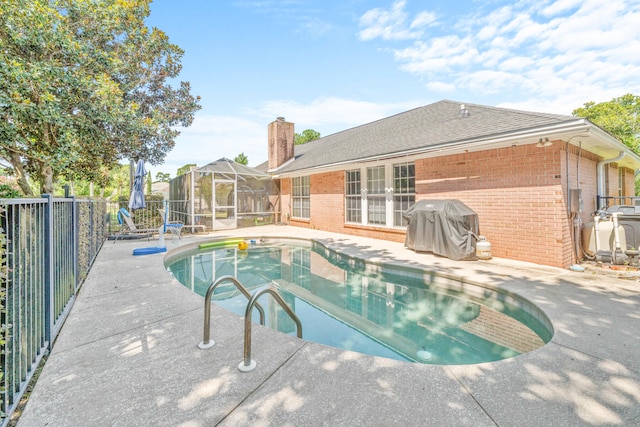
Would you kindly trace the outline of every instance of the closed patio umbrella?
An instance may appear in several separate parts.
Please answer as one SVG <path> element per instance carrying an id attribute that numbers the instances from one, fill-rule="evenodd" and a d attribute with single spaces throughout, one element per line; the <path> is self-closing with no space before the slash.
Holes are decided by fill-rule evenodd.
<path id="1" fill-rule="evenodd" d="M 146 176 L 146 172 L 144 162 L 141 158 L 137 163 L 134 178 L 134 182 L 130 197 L 129 204 L 129 209 L 138 209 L 146 207 L 144 192 L 144 180 Z"/>

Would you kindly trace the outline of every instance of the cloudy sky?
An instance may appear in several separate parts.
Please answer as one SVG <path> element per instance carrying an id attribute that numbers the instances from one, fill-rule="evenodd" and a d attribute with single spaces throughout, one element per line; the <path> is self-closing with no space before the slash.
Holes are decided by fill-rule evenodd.
<path id="1" fill-rule="evenodd" d="M 225 156 L 232 159 L 240 153 L 246 154 L 252 167 L 267 159 L 267 124 L 280 115 L 295 123 L 296 133 L 310 128 L 326 135 L 444 99 L 486 105 L 565 114 L 589 101 L 602 102 L 629 93 L 640 95 L 640 0 L 539 0 L 535 1 L 469 0 L 182 0 L 153 0 L 148 25 L 160 28 L 185 52 L 180 80 L 191 82 L 193 93 L 202 97 L 202 106 L 192 126 L 184 130 L 163 165 L 150 167 L 153 177 L 159 171 L 175 176 L 177 168 L 188 163 L 205 164 Z"/>

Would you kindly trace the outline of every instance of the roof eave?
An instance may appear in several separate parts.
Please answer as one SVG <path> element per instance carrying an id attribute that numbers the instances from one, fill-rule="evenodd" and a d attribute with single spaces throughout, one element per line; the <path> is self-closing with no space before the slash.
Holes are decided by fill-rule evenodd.
<path id="1" fill-rule="evenodd" d="M 517 145 L 523 145 L 535 143 L 541 138 L 561 138 L 575 145 L 587 141 L 582 147 L 606 159 L 614 157 L 624 150 L 627 154 L 620 164 L 633 169 L 640 169 L 640 156 L 632 152 L 628 147 L 606 132 L 584 118 L 578 118 L 572 121 L 526 129 L 514 132 L 449 142 L 432 146 L 383 154 L 317 166 L 309 168 L 281 172 L 275 171 L 270 171 L 274 178 L 282 178 L 306 175 L 310 173 L 331 172 L 366 163 L 397 158 L 403 158 L 408 161 L 420 158 L 455 154 L 465 152 L 502 148 Z M 278 169 L 293 164 L 294 158 L 282 165 Z M 579 140 L 571 140 L 579 136 L 585 136 Z"/>

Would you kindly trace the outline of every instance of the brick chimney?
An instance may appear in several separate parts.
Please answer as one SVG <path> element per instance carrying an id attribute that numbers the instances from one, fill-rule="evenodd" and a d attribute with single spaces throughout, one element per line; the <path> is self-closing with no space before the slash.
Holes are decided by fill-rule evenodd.
<path id="1" fill-rule="evenodd" d="M 279 117 L 268 125 L 268 170 L 275 170 L 283 164 L 294 157 L 294 123 L 286 122 L 284 117 Z"/>

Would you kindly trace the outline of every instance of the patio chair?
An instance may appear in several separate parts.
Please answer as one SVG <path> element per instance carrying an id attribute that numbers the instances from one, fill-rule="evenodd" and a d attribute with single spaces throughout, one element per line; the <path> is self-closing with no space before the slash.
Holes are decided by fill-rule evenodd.
<path id="1" fill-rule="evenodd" d="M 158 229 L 149 226 L 145 224 L 135 224 L 133 220 L 132 215 L 126 208 L 120 208 L 117 214 L 118 221 L 121 225 L 121 229 L 114 235 L 114 243 L 120 238 L 127 236 L 134 236 L 138 237 L 146 235 L 147 239 L 150 240 L 151 236 L 158 233 Z"/>
<path id="2" fill-rule="evenodd" d="M 180 221 L 168 221 L 168 211 L 163 208 L 159 208 L 158 211 L 163 219 L 164 227 L 165 232 L 170 231 L 173 236 L 177 236 L 180 240 L 182 228 L 184 227 L 184 223 Z"/>

